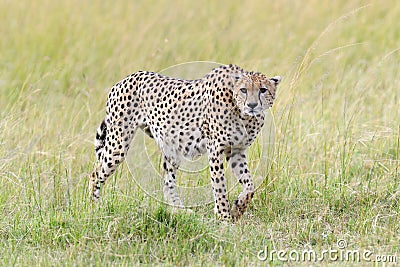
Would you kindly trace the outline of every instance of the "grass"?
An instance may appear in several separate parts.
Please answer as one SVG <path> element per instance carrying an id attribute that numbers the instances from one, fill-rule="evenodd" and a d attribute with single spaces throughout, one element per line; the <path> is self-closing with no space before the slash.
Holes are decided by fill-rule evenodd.
<path id="1" fill-rule="evenodd" d="M 328 3 L 312 0 L 306 4 L 294 1 L 233 1 L 229 2 L 177 1 L 172 7 L 170 1 L 40 1 L 0 1 L 0 15 L 3 19 L 0 28 L 0 178 L 0 266 L 52 265 L 252 265 L 281 264 L 281 261 L 263 262 L 256 257 L 261 249 L 296 250 L 311 248 L 317 251 L 335 247 L 338 240 L 345 239 L 350 250 L 371 250 L 375 254 L 396 255 L 399 263 L 400 241 L 399 207 L 400 191 L 400 91 L 399 52 L 400 30 L 397 26 L 400 8 L 396 1 L 336 1 Z M 87 180 L 95 159 L 92 142 L 97 126 L 104 116 L 107 88 L 128 74 L 140 69 L 157 71 L 176 64 L 196 60 L 203 60 L 237 64 L 245 68 L 284 77 L 272 110 L 276 122 L 275 152 L 270 174 L 257 194 L 246 216 L 236 225 L 219 222 L 213 218 L 212 206 L 194 207 L 194 213 L 172 213 L 171 209 L 146 196 L 129 177 L 128 169 L 124 165 L 106 184 L 102 205 L 92 205 L 87 196 Z M 339 265 L 347 265 L 346 261 L 335 261 Z"/>

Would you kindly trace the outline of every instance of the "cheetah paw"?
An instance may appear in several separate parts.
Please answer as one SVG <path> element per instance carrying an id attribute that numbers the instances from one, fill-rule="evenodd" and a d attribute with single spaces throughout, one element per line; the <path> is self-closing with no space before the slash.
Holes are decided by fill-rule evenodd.
<path id="1" fill-rule="evenodd" d="M 231 211 L 231 215 L 233 222 L 235 222 L 241 217 L 242 213 L 239 209 L 238 205 L 238 201 L 237 200 L 233 203 Z"/>

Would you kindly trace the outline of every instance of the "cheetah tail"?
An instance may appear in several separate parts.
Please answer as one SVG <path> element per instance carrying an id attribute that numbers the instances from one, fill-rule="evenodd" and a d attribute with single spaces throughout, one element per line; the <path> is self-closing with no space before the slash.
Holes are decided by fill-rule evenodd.
<path id="1" fill-rule="evenodd" d="M 106 135 L 106 131 L 107 127 L 105 121 L 106 120 L 103 120 L 97 130 L 96 136 L 94 141 L 96 157 L 99 162 L 102 155 L 105 143 Z"/>

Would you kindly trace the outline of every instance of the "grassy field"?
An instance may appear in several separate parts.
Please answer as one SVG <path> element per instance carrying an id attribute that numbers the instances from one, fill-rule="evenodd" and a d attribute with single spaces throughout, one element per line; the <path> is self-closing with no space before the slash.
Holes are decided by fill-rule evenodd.
<path id="1" fill-rule="evenodd" d="M 338 240 L 348 243 L 343 250 L 371 251 L 371 260 L 380 260 L 375 256 L 395 255 L 400 263 L 400 70 L 400 28 L 398 24 L 400 6 L 397 1 L 262 1 L 141 1 L 1 1 L 0 6 L 0 97 L 0 266 L 137 265 L 281 265 L 283 259 L 261 261 L 259 252 L 276 250 L 291 251 L 338 249 Z M 87 181 L 95 160 L 92 141 L 97 127 L 105 113 L 105 104 L 108 88 L 126 75 L 140 69 L 158 71 L 177 63 L 202 60 L 237 64 L 245 68 L 283 77 L 273 110 L 276 126 L 276 143 L 272 169 L 243 219 L 235 225 L 215 221 L 211 205 L 195 208 L 193 213 L 172 213 L 170 208 L 146 196 L 130 177 L 125 165 L 106 183 L 102 205 L 92 205 L 88 198 Z M 348 265 L 347 260 L 325 261 L 321 264 Z"/>

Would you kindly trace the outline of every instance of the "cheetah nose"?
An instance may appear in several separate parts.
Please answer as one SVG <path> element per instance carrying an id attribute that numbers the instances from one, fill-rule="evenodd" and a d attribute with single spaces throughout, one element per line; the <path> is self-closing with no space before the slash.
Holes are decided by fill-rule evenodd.
<path id="1" fill-rule="evenodd" d="M 247 106 L 252 109 L 253 109 L 259 104 L 257 103 L 248 103 Z"/>

